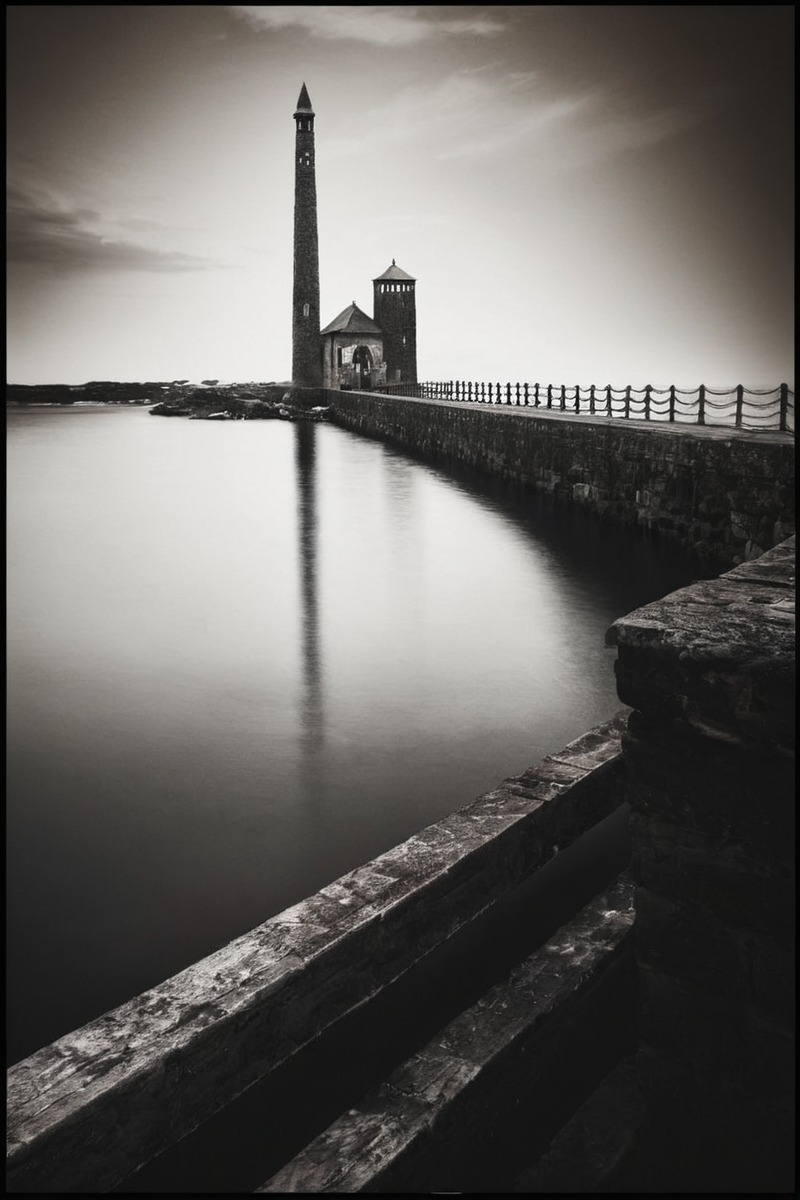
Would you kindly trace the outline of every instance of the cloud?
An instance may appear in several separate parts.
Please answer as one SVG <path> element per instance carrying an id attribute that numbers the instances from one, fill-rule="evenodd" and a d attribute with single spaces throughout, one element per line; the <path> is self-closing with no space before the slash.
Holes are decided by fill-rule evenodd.
<path id="1" fill-rule="evenodd" d="M 169 272 L 205 269 L 217 265 L 208 260 L 169 249 L 154 248 L 115 235 L 102 215 L 93 210 L 74 206 L 70 207 L 13 186 L 9 188 L 7 216 L 7 258 L 10 263 L 50 266 L 62 272 L 132 270 L 136 271 Z M 149 222 L 126 222 L 142 229 L 154 227 Z"/>
<path id="2" fill-rule="evenodd" d="M 361 41 L 377 47 L 403 47 L 446 36 L 486 37 L 501 33 L 505 28 L 504 24 L 484 11 L 448 18 L 433 15 L 425 6 L 252 6 L 227 6 L 233 13 L 246 19 L 257 28 L 270 31 L 292 28 L 302 29 L 313 36 L 328 40 Z"/>
<path id="3" fill-rule="evenodd" d="M 425 87 L 415 84 L 385 102 L 380 112 L 372 109 L 369 122 L 346 137 L 334 135 L 321 150 L 322 154 L 363 156 L 386 149 L 388 144 L 429 147 L 428 156 L 441 161 L 473 159 L 490 160 L 510 155 L 536 153 L 539 171 L 561 171 L 609 160 L 659 144 L 708 116 L 709 106 L 656 105 L 635 107 L 617 94 L 601 88 L 563 89 L 546 86 L 534 70 L 487 78 L 479 71 L 462 69 Z"/>

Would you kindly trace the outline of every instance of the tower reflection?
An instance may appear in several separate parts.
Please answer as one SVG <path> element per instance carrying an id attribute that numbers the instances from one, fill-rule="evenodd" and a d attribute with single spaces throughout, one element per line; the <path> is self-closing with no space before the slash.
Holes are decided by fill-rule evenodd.
<path id="1" fill-rule="evenodd" d="M 301 709 L 301 738 L 303 759 L 320 748 L 323 740 L 322 675 L 320 648 L 317 564 L 317 542 L 318 534 L 316 500 L 316 424 L 312 421 L 300 420 L 295 425 L 295 453 L 298 502 L 302 614 L 302 640 L 303 686 Z"/>

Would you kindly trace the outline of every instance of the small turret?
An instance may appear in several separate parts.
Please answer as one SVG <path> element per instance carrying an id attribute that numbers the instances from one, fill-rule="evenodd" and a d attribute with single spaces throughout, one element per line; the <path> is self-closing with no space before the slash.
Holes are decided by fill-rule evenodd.
<path id="1" fill-rule="evenodd" d="M 386 364 L 388 382 L 417 382 L 415 285 L 416 280 L 396 265 L 396 260 L 392 259 L 391 266 L 373 281 L 374 295 L 374 319 L 384 333 L 384 356 Z"/>

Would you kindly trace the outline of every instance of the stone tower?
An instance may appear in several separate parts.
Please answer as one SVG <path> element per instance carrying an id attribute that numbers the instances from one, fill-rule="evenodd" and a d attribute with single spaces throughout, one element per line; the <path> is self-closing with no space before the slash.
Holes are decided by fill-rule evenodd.
<path id="1" fill-rule="evenodd" d="M 294 115 L 296 126 L 295 179 L 292 350 L 292 382 L 300 386 L 321 387 L 322 381 L 320 314 L 319 262 L 314 144 L 314 114 L 306 87 L 303 83 Z"/>
<path id="2" fill-rule="evenodd" d="M 373 280 L 374 294 L 374 320 L 383 332 L 387 382 L 417 382 L 415 285 L 416 280 L 398 267 L 393 259 L 390 267 L 381 275 Z"/>

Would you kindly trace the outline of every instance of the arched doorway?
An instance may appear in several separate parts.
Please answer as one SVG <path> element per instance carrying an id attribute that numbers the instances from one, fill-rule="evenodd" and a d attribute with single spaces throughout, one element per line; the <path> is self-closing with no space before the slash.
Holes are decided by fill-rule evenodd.
<path id="1" fill-rule="evenodd" d="M 353 364 L 356 374 L 357 386 L 360 388 L 369 388 L 371 383 L 372 357 L 371 353 L 368 347 L 364 345 L 358 345 L 354 351 L 353 356 Z"/>

